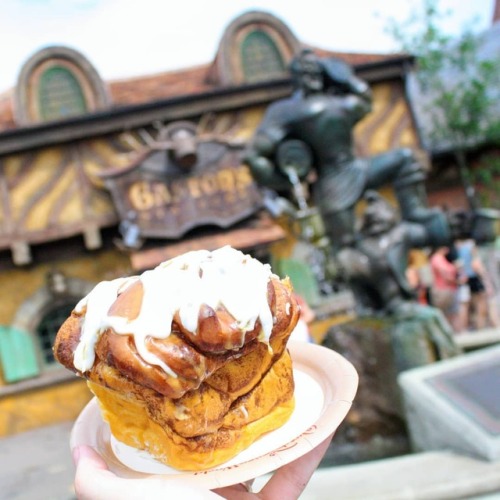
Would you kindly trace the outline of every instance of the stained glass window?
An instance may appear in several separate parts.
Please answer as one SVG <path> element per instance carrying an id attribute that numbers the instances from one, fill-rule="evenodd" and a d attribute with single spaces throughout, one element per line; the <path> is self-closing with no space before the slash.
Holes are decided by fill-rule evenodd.
<path id="1" fill-rule="evenodd" d="M 53 66 L 45 71 L 41 76 L 39 84 L 39 91 L 38 95 L 39 101 L 40 116 L 42 120 L 46 121 L 59 119 L 82 114 L 86 112 L 87 108 L 83 92 L 77 79 L 73 73 L 68 69 L 61 66 Z"/>
<path id="2" fill-rule="evenodd" d="M 285 65 L 282 57 L 274 42 L 268 34 L 259 30 L 255 30 L 248 34 L 241 45 L 241 49 L 242 63 L 245 81 L 251 82 L 281 77 L 285 76 Z"/>

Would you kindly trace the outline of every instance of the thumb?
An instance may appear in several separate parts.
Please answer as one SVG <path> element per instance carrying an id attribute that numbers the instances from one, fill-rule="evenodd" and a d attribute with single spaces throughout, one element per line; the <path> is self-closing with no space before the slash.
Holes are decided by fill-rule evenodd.
<path id="1" fill-rule="evenodd" d="M 74 449 L 72 453 L 76 468 L 74 487 L 78 500 L 99 500 L 120 498 L 116 484 L 118 478 L 109 470 L 105 462 L 95 450 L 88 446 L 82 445 Z"/>
<path id="2" fill-rule="evenodd" d="M 83 467 L 87 469 L 88 468 L 100 470 L 109 470 L 105 462 L 102 458 L 94 449 L 86 445 L 82 445 L 78 446 L 72 450 L 72 455 L 75 466 L 79 469 Z"/>

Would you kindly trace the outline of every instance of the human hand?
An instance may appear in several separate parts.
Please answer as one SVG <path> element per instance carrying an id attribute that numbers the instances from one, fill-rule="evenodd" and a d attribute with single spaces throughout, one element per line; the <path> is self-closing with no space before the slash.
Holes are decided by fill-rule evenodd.
<path id="1" fill-rule="evenodd" d="M 128 479 L 120 478 L 110 471 L 102 458 L 91 448 L 87 446 L 76 447 L 73 451 L 73 457 L 76 467 L 76 472 L 74 485 L 78 500 L 141 500 L 145 498 L 189 498 L 193 500 L 232 499 L 255 499 L 280 498 L 285 500 L 298 498 L 306 486 L 326 451 L 331 440 L 331 436 L 320 445 L 303 456 L 277 470 L 259 493 L 249 492 L 248 483 L 242 483 L 211 491 L 194 485 L 188 480 L 180 478 L 165 479 L 165 477 L 152 475 L 142 479 Z"/>
<path id="2" fill-rule="evenodd" d="M 82 445 L 72 450 L 73 459 L 76 467 L 74 486 L 78 500 L 131 500 L 163 498 L 186 498 L 198 500 L 220 499 L 220 496 L 209 491 L 198 488 L 185 480 L 175 478 L 171 480 L 152 475 L 145 478 L 131 479 L 120 478 L 109 470 L 103 459 L 95 450 L 88 446 Z"/>

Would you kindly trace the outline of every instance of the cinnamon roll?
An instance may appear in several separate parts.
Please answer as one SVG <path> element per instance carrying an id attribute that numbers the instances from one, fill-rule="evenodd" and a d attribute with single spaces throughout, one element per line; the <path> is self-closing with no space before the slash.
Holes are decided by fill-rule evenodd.
<path id="1" fill-rule="evenodd" d="M 300 314 L 290 282 L 273 274 L 269 266 L 229 246 L 217 250 L 189 252 L 165 262 L 141 275 L 99 283 L 75 308 L 58 332 L 54 347 L 55 358 L 63 365 L 85 379 L 98 400 L 103 415 L 116 439 L 136 448 L 143 449 L 167 465 L 182 470 L 202 470 L 216 466 L 232 458 L 264 434 L 278 428 L 288 420 L 294 408 L 294 388 L 292 363 L 285 346 Z"/>

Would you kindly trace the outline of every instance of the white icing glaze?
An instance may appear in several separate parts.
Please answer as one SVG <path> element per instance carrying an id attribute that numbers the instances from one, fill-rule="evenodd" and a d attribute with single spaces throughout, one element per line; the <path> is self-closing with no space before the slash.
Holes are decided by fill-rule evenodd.
<path id="1" fill-rule="evenodd" d="M 75 312 L 81 313 L 86 306 L 87 311 L 82 321 L 82 331 L 79 343 L 74 354 L 74 366 L 83 373 L 92 367 L 95 359 L 95 346 L 101 334 L 108 326 L 106 320 L 108 310 L 117 297 L 120 291 L 124 290 L 133 282 L 138 278 L 132 277 L 128 278 L 119 278 L 112 281 L 104 281 L 98 284 L 88 295 L 78 302 L 75 308 Z"/>
<path id="2" fill-rule="evenodd" d="M 180 320 L 187 330 L 196 335 L 200 307 L 205 304 L 214 309 L 222 304 L 235 319 L 237 327 L 242 331 L 241 345 L 243 345 L 246 332 L 254 329 L 257 320 L 261 321 L 262 329 L 259 339 L 268 343 L 274 321 L 267 299 L 267 284 L 273 275 L 270 266 L 227 246 L 211 252 L 205 250 L 189 252 L 161 264 L 157 268 L 145 272 L 139 277 L 125 278 L 99 284 L 76 307 L 77 313 L 87 306 L 80 342 L 75 352 L 74 366 L 83 373 L 92 367 L 95 357 L 95 346 L 102 332 L 110 327 L 118 334 L 133 334 L 136 347 L 141 357 L 150 364 L 160 366 L 168 375 L 177 376 L 170 368 L 147 349 L 145 342 L 148 336 L 164 340 L 170 335 L 173 317 L 178 311 Z M 108 310 L 121 290 L 137 279 L 141 280 L 143 288 L 143 298 L 139 315 L 134 320 L 108 315 Z"/>

